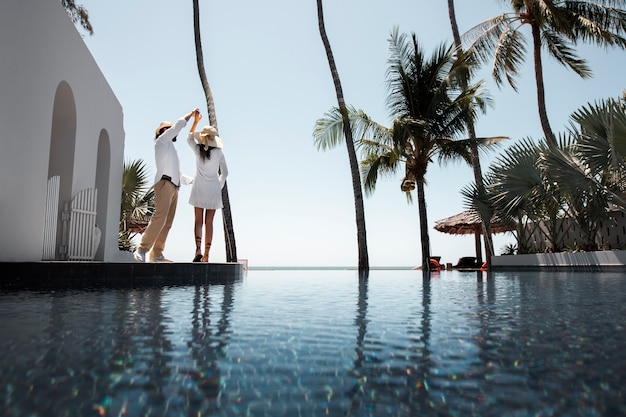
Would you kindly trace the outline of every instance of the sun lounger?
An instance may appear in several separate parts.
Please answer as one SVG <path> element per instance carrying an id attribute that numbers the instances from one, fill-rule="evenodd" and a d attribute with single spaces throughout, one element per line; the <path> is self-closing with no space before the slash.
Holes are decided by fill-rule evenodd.
<path id="1" fill-rule="evenodd" d="M 453 268 L 480 268 L 481 264 L 476 257 L 460 257 L 456 265 L 453 266 Z"/>

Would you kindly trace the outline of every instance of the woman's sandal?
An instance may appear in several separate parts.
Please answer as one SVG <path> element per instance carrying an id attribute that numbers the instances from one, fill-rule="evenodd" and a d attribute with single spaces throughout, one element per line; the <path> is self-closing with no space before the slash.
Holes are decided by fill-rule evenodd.
<path id="1" fill-rule="evenodd" d="M 193 262 L 201 262 L 202 256 L 202 255 L 203 254 L 199 253 L 202 241 L 202 238 L 198 236 L 195 236 L 196 246 L 196 254 L 194 258 L 193 257 Z"/>
<path id="2" fill-rule="evenodd" d="M 208 262 L 209 252 L 211 244 L 212 243 L 207 243 L 209 244 L 205 244 L 205 252 L 203 257 L 202 255 L 201 262 Z"/>

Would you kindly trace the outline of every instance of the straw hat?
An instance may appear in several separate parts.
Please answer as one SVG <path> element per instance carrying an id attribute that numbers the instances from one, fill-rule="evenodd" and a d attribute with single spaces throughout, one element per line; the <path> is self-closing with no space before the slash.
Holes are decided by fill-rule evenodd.
<path id="1" fill-rule="evenodd" d="M 163 121 L 156 130 L 156 135 L 159 136 L 161 129 L 165 128 L 169 128 L 174 125 L 171 122 L 167 121 Z"/>
<path id="2" fill-rule="evenodd" d="M 192 135 L 200 144 L 204 145 L 204 149 L 206 150 L 210 147 L 221 148 L 223 147 L 223 143 L 221 139 L 217 134 L 217 130 L 213 126 L 207 125 L 199 132 L 193 132 Z"/>

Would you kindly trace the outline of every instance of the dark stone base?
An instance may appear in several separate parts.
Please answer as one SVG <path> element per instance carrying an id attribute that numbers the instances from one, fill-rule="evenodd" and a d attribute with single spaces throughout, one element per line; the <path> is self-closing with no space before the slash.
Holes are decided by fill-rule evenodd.
<path id="1" fill-rule="evenodd" d="M 244 265 L 239 263 L 128 263 L 44 261 L 40 262 L 0 262 L 3 272 L 0 284 L 0 290 L 31 290 L 73 288 L 96 288 L 103 287 L 108 288 L 152 286 L 167 286 L 221 284 L 229 283 L 243 278 L 244 272 Z"/>

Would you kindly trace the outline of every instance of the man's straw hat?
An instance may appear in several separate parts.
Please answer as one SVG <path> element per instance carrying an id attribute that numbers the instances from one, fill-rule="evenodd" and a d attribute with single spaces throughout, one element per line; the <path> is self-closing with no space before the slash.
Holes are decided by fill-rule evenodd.
<path id="1" fill-rule="evenodd" d="M 156 130 L 156 135 L 159 136 L 160 134 L 161 129 L 165 128 L 169 128 L 174 125 L 171 122 L 167 121 L 163 121 Z"/>

